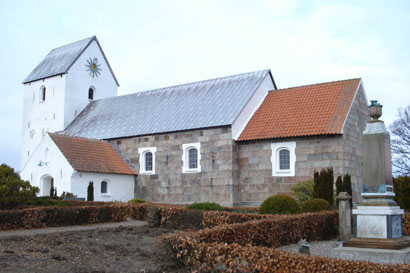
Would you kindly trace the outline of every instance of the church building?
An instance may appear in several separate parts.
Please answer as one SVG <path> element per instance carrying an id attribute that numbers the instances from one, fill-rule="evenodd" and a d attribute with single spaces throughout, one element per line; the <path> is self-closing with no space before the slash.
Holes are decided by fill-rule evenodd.
<path id="1" fill-rule="evenodd" d="M 127 201 L 133 198 L 141 198 L 155 202 L 186 204 L 197 202 L 216 202 L 225 206 L 256 206 L 269 196 L 276 194 L 291 194 L 290 188 L 298 182 L 312 178 L 315 170 L 332 167 L 336 176 L 348 173 L 352 176 L 354 201 L 358 200 L 361 191 L 362 133 L 368 119 L 367 100 L 361 78 L 282 89 L 278 89 L 270 70 L 263 70 L 118 96 L 117 92 L 118 82 L 97 39 L 93 36 L 52 50 L 23 82 L 25 87 L 21 155 L 21 177 L 40 189 L 40 195 L 48 195 L 51 187 L 56 187 L 59 193 L 70 192 L 80 197 L 86 197 L 89 180 L 94 182 L 94 199 L 101 201 L 118 200 Z"/>

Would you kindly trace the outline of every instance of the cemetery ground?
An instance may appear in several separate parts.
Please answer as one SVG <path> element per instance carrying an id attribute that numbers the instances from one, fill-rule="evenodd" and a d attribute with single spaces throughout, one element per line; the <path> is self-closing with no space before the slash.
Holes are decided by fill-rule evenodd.
<path id="1" fill-rule="evenodd" d="M 63 227 L 5 232 L 0 232 L 0 272 L 189 272 L 182 266 L 177 264 L 174 258 L 166 253 L 162 246 L 157 241 L 158 236 L 176 231 L 169 229 L 148 227 L 144 221 L 134 221 L 86 226 Z"/>

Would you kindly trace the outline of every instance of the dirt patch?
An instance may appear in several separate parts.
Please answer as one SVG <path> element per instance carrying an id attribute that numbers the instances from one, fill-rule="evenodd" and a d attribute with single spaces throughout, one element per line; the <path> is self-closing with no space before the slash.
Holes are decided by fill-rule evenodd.
<path id="1" fill-rule="evenodd" d="M 25 236 L 15 236 L 0 238 L 0 272 L 127 272 L 189 272 L 173 260 L 156 240 L 160 235 L 176 231 L 162 228 L 151 228 L 147 226 L 135 227 L 119 226 L 121 227 L 48 234 Z"/>

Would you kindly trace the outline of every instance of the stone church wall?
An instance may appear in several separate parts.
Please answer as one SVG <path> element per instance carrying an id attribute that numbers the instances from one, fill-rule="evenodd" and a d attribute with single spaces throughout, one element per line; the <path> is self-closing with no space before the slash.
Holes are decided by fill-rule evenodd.
<path id="1" fill-rule="evenodd" d="M 313 178 L 314 171 L 325 168 L 332 167 L 334 171 L 334 178 L 336 181 L 337 176 L 348 173 L 352 176 L 353 200 L 356 203 L 360 201 L 360 194 L 362 190 L 361 172 L 362 164 L 362 133 L 366 127 L 366 123 L 369 118 L 367 108 L 367 103 L 363 88 L 360 86 L 352 105 L 345 123 L 344 128 L 343 135 L 337 135 L 291 138 L 279 140 L 273 140 L 246 142 L 240 142 L 238 152 L 239 177 L 239 199 L 241 205 L 253 206 L 258 205 L 271 195 L 280 194 L 291 194 L 290 188 L 298 182 Z M 296 157 L 295 176 L 272 176 L 272 162 L 271 158 L 272 154 L 271 143 L 280 142 L 280 141 L 287 142 L 292 141 L 296 142 L 296 147 L 295 151 Z"/>
<path id="2" fill-rule="evenodd" d="M 361 201 L 362 184 L 362 180 L 361 178 L 362 174 L 363 154 L 362 150 L 363 140 L 362 132 L 365 130 L 367 121 L 370 119 L 368 112 L 368 102 L 361 84 L 360 87 L 351 107 L 350 111 L 345 123 L 343 135 L 344 144 L 343 147 L 343 158 L 345 159 L 342 172 L 351 174 L 353 193 L 353 200 L 356 204 Z"/>
<path id="3" fill-rule="evenodd" d="M 176 203 L 211 202 L 217 202 L 223 205 L 230 206 L 238 202 L 237 193 L 239 189 L 238 185 L 237 146 L 232 136 L 230 127 L 217 128 L 138 137 L 128 138 L 112 141 L 128 159 L 132 162 L 138 171 L 140 169 L 138 148 L 149 147 L 156 147 L 155 158 L 155 175 L 139 174 L 135 188 L 135 196 L 156 202 Z M 183 162 L 182 157 L 183 152 L 182 145 L 186 143 L 198 143 L 202 146 L 200 150 L 201 156 L 201 172 L 195 173 L 182 173 Z"/>
<path id="4" fill-rule="evenodd" d="M 295 172 L 295 176 L 273 176 L 272 171 L 272 154 L 271 143 L 281 142 L 277 140 L 272 140 L 249 142 L 239 143 L 239 175 L 240 201 L 241 205 L 256 206 L 263 202 L 267 197 L 277 194 L 291 194 L 291 187 L 301 181 L 312 179 L 315 170 L 320 170 L 323 168 L 333 167 L 335 176 L 339 175 L 340 171 L 339 167 L 343 167 L 343 136 L 329 136 L 293 138 L 282 140 L 285 142 L 296 142 L 295 155 L 296 153 Z"/>
<path id="5" fill-rule="evenodd" d="M 362 153 L 362 132 L 368 119 L 366 99 L 363 90 L 360 89 L 353 103 L 344 127 L 343 135 L 335 135 L 291 138 L 272 140 L 244 142 L 235 142 L 232 138 L 231 128 L 227 127 L 206 129 L 121 139 L 112 141 L 139 171 L 139 156 L 138 149 L 145 147 L 156 147 L 155 158 L 155 175 L 139 174 L 137 180 L 135 188 L 135 196 L 156 202 L 176 203 L 215 202 L 228 206 L 236 205 L 253 206 L 258 205 L 269 196 L 276 194 L 291 194 L 290 188 L 298 182 L 312 178 L 315 170 L 332 167 L 335 177 L 348 173 L 352 178 L 354 201 L 359 202 L 362 184 L 361 179 Z M 296 142 L 296 149 L 295 176 L 273 176 L 272 171 L 272 151 L 271 144 L 280 142 Z M 182 173 L 182 166 L 183 144 L 200 142 L 201 148 L 201 172 L 195 173 Z"/>

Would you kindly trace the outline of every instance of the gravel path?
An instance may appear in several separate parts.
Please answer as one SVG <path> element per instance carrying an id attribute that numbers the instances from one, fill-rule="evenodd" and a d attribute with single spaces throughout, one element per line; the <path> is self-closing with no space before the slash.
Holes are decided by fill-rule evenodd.
<path id="1" fill-rule="evenodd" d="M 4 238 L 12 236 L 26 236 L 46 234 L 75 231 L 82 231 L 98 229 L 103 229 L 121 227 L 119 226 L 126 227 L 138 227 L 148 224 L 144 221 L 134 220 L 129 218 L 125 221 L 119 222 L 114 222 L 98 224 L 87 225 L 79 226 L 73 226 L 55 227 L 35 229 L 16 230 L 8 231 L 0 231 L 0 238 Z"/>
<path id="2" fill-rule="evenodd" d="M 335 238 L 334 240 L 322 241 L 315 241 L 309 242 L 310 246 L 310 252 L 312 256 L 316 256 L 331 257 L 331 252 L 333 248 L 337 247 L 340 243 Z M 288 245 L 279 247 L 279 249 L 286 251 L 298 253 L 299 251 L 299 245 L 297 244 L 290 244 L 292 245 Z"/>
<path id="3" fill-rule="evenodd" d="M 332 249 L 337 248 L 343 242 L 340 242 L 335 239 L 331 240 L 323 241 L 315 241 L 309 242 L 310 246 L 310 252 L 312 256 L 320 256 L 325 257 L 332 258 Z M 370 258 L 356 257 L 357 260 L 361 260 L 366 261 L 382 263 L 403 263 L 401 262 L 394 261 L 388 257 L 390 256 L 386 255 L 382 258 L 385 260 L 381 260 L 378 257 L 374 258 L 375 257 Z M 292 252 L 299 253 L 299 245 L 297 244 L 288 245 L 279 247 L 279 249 Z M 403 236 L 406 238 L 410 240 L 410 236 Z M 346 259 L 343 257 L 337 256 L 342 259 Z"/>

